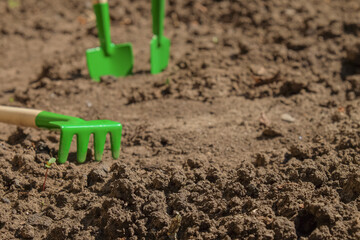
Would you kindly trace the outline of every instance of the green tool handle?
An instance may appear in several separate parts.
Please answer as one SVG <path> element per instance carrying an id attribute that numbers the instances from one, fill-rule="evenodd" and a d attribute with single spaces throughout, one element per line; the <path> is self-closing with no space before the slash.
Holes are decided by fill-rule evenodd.
<path id="1" fill-rule="evenodd" d="M 158 41 L 158 45 L 160 46 L 162 35 L 163 37 L 164 28 L 165 8 L 165 0 L 152 0 L 152 7 L 153 27 L 153 34 L 157 36 Z"/>
<path id="2" fill-rule="evenodd" d="M 54 113 L 40 110 L 21 108 L 16 107 L 0 106 L 0 122 L 21 126 L 28 127 L 37 127 L 41 128 L 54 129 L 59 128 L 58 125 L 53 124 L 52 122 L 65 121 L 74 120 L 72 119 L 81 120 L 81 119 L 69 116 Z"/>
<path id="3" fill-rule="evenodd" d="M 112 54 L 114 50 L 113 44 L 111 42 L 110 26 L 110 22 L 109 9 L 108 0 L 94 0 L 93 2 L 93 6 L 96 17 L 96 20 L 101 49 L 103 50 L 106 56 L 108 56 Z"/>

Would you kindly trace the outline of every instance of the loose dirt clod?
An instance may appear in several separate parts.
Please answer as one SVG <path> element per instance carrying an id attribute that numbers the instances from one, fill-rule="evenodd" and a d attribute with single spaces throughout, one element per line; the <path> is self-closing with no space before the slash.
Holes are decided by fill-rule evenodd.
<path id="1" fill-rule="evenodd" d="M 29 225 L 27 225 L 23 226 L 20 230 L 20 236 L 25 239 L 33 239 L 35 235 L 34 229 L 33 227 Z"/>
<path id="2" fill-rule="evenodd" d="M 290 115 L 286 113 L 285 113 L 281 115 L 281 119 L 284 121 L 289 122 L 294 122 L 295 120 L 295 118 L 294 118 Z"/>

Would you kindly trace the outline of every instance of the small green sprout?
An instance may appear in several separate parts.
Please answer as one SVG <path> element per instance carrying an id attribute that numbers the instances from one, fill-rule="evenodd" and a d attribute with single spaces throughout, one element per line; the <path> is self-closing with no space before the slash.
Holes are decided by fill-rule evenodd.
<path id="1" fill-rule="evenodd" d="M 216 44 L 218 43 L 218 39 L 215 35 L 212 39 L 212 42 Z"/>
<path id="2" fill-rule="evenodd" d="M 45 165 L 46 168 L 51 168 L 51 165 L 56 162 L 56 158 L 51 158 Z"/>
<path id="3" fill-rule="evenodd" d="M 169 85 L 171 81 L 170 77 L 169 79 L 168 77 L 165 82 L 165 85 Z"/>
<path id="4" fill-rule="evenodd" d="M 51 167 L 52 164 L 56 162 L 56 158 L 53 158 L 49 159 L 48 163 L 47 161 L 45 165 L 46 169 L 45 177 L 42 189 L 43 192 L 45 190 L 45 186 L 47 178 L 48 171 Z"/>
<path id="5" fill-rule="evenodd" d="M 7 3 L 8 3 L 8 7 L 11 9 L 14 9 L 19 7 L 21 3 L 20 4 L 20 0 L 8 0 Z"/>

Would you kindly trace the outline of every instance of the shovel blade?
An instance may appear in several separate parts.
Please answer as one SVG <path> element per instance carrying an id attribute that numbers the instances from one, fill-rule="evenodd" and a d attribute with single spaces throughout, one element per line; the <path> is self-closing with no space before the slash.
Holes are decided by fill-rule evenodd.
<path id="1" fill-rule="evenodd" d="M 171 44 L 169 39 L 163 36 L 160 38 L 160 42 L 157 36 L 154 36 L 151 41 L 150 46 L 151 55 L 150 59 L 151 65 L 151 73 L 154 74 L 160 73 L 162 71 L 167 67 L 169 61 L 170 53 L 170 46 Z"/>
<path id="2" fill-rule="evenodd" d="M 86 52 L 87 63 L 89 71 L 90 77 L 95 81 L 100 82 L 100 77 L 110 75 L 117 77 L 131 75 L 133 66 L 133 61 L 132 45 L 129 43 L 114 45 L 114 48 L 111 54 L 107 55 L 105 53 L 100 47 L 89 49 Z"/>

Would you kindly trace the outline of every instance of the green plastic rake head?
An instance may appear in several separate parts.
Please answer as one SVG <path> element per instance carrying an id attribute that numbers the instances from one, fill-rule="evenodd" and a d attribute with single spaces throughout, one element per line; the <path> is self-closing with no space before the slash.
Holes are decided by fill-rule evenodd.
<path id="1" fill-rule="evenodd" d="M 98 120 L 86 121 L 82 119 L 74 117 L 43 111 L 28 109 L 10 107 L 0 106 L 0 122 L 10 123 L 18 125 L 51 129 L 58 129 L 61 131 L 59 151 L 58 152 L 58 163 L 65 163 L 67 160 L 72 140 L 75 134 L 77 137 L 77 161 L 82 164 L 86 159 L 89 139 L 92 134 L 94 135 L 94 140 L 95 160 L 100 161 L 102 157 L 104 149 L 107 134 L 110 133 L 111 149 L 113 158 L 116 159 L 119 157 L 120 151 L 122 128 L 120 123 L 108 120 Z"/>

